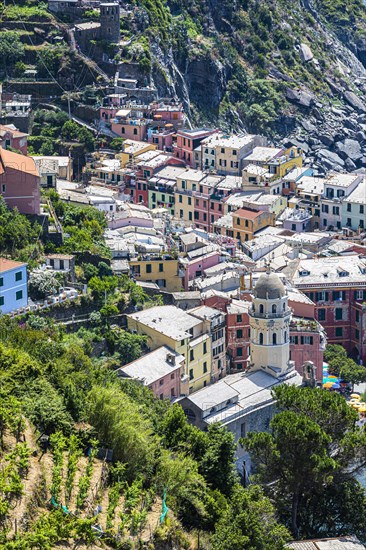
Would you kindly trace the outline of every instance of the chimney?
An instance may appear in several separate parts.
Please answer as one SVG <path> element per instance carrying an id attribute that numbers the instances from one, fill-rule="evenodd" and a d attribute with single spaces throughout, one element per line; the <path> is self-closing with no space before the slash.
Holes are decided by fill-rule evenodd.
<path id="1" fill-rule="evenodd" d="M 175 355 L 168 353 L 166 357 L 166 360 L 169 364 L 174 365 L 175 365 Z"/>

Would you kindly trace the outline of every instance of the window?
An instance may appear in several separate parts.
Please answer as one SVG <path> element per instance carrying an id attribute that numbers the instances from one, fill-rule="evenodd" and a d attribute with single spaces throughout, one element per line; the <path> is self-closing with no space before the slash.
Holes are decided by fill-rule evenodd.
<path id="1" fill-rule="evenodd" d="M 207 352 L 207 344 L 205 341 L 203 344 L 203 353 L 206 354 Z"/>
<path id="2" fill-rule="evenodd" d="M 164 270 L 164 265 L 161 263 L 159 263 L 159 272 L 163 272 Z"/>
<path id="3" fill-rule="evenodd" d="M 352 221 L 351 218 L 347 218 L 347 223 L 346 224 L 347 226 L 351 226 L 352 225 Z"/>
<path id="4" fill-rule="evenodd" d="M 172 381 L 175 377 L 175 373 L 172 373 L 171 375 L 171 379 Z"/>
<path id="5" fill-rule="evenodd" d="M 236 319 L 238 323 L 241 322 L 242 322 L 242 316 L 243 315 L 239 314 L 237 315 L 237 319 Z"/>
<path id="6" fill-rule="evenodd" d="M 347 212 L 351 212 L 352 211 L 352 207 L 351 203 L 348 203 L 347 206 Z"/>
<path id="7" fill-rule="evenodd" d="M 312 345 L 313 343 L 313 337 L 311 336 L 301 336 L 301 345 Z"/>
<path id="8" fill-rule="evenodd" d="M 241 363 L 237 363 L 236 366 L 237 370 L 242 370 L 243 366 L 243 364 Z"/>
<path id="9" fill-rule="evenodd" d="M 240 225 L 240 218 L 237 218 L 237 225 Z"/>
<path id="10" fill-rule="evenodd" d="M 188 197 L 188 205 L 191 206 L 192 205 L 192 201 L 191 197 Z"/>
<path id="11" fill-rule="evenodd" d="M 4 281 L 3 277 L 0 277 L 0 287 L 4 286 Z"/>
<path id="12" fill-rule="evenodd" d="M 272 306 L 272 312 L 273 314 L 277 313 L 277 307 L 274 303 Z"/>
<path id="13" fill-rule="evenodd" d="M 179 203 L 182 203 L 182 195 L 179 195 Z"/>
<path id="14" fill-rule="evenodd" d="M 323 204 L 322 207 L 322 212 L 327 213 L 329 212 L 329 208 L 328 205 Z"/>
<path id="15" fill-rule="evenodd" d="M 194 376 L 193 371 L 193 369 L 190 369 L 189 374 L 189 379 L 192 380 L 193 380 Z"/>
<path id="16" fill-rule="evenodd" d="M 356 329 L 355 332 L 355 336 L 356 340 L 359 340 L 360 336 L 360 333 L 358 329 Z"/>
<path id="17" fill-rule="evenodd" d="M 360 312 L 357 310 L 356 309 L 355 316 L 355 321 L 358 322 L 359 322 L 360 316 Z"/>
<path id="18" fill-rule="evenodd" d="M 121 129 L 121 133 L 124 134 L 125 134 L 125 129 L 123 126 Z"/>
<path id="19" fill-rule="evenodd" d="M 185 340 L 183 340 L 180 342 L 181 346 L 184 346 L 185 344 Z"/>
<path id="20" fill-rule="evenodd" d="M 290 336 L 290 343 L 293 344 L 298 345 L 298 336 Z"/>
<path id="21" fill-rule="evenodd" d="M 243 336 L 243 331 L 242 329 L 238 329 L 236 332 L 236 337 L 238 338 L 242 338 Z"/>
<path id="22" fill-rule="evenodd" d="M 174 388 L 171 388 L 171 397 L 175 397 L 175 392 Z"/>
<path id="23" fill-rule="evenodd" d="M 146 264 L 146 273 L 151 273 L 152 271 L 152 265 L 150 264 Z"/>
<path id="24" fill-rule="evenodd" d="M 335 336 L 338 337 L 342 337 L 343 335 L 343 328 L 341 327 L 337 327 L 335 330 Z"/>
<path id="25" fill-rule="evenodd" d="M 23 297 L 23 291 L 21 290 L 19 291 L 17 291 L 16 294 L 16 299 L 17 301 L 22 299 Z"/>
<path id="26" fill-rule="evenodd" d="M 243 355 L 243 349 L 242 347 L 238 347 L 237 350 L 237 355 L 238 357 L 242 357 Z"/>
<path id="27" fill-rule="evenodd" d="M 2 193 L 5 193 L 6 191 L 6 184 L 2 184 Z"/>
<path id="28" fill-rule="evenodd" d="M 260 333 L 259 336 L 259 344 L 262 345 L 263 345 L 264 338 L 263 337 L 263 333 Z"/>
<path id="29" fill-rule="evenodd" d="M 4 297 L 0 296 L 0 306 L 3 306 L 4 304 Z"/>
<path id="30" fill-rule="evenodd" d="M 340 301 L 345 300 L 345 291 L 333 291 L 333 300 L 336 301 Z"/>
<path id="31" fill-rule="evenodd" d="M 240 437 L 243 438 L 246 436 L 246 424 L 244 423 L 242 423 L 240 427 Z"/>
<path id="32" fill-rule="evenodd" d="M 207 373 L 207 362 L 204 362 L 203 365 L 203 373 Z"/>
<path id="33" fill-rule="evenodd" d="M 160 379 L 159 384 L 161 387 L 164 383 L 164 380 L 162 379 Z"/>
<path id="34" fill-rule="evenodd" d="M 137 135 L 138 131 L 137 132 L 137 128 L 134 128 L 134 132 L 133 130 L 134 135 Z"/>
<path id="35" fill-rule="evenodd" d="M 318 310 L 318 320 L 321 321 L 325 321 L 326 315 L 326 310 L 323 308 L 319 309 Z"/>
<path id="36" fill-rule="evenodd" d="M 333 206 L 333 215 L 339 215 L 339 207 L 337 206 Z"/>
<path id="37" fill-rule="evenodd" d="M 359 213 L 362 214 L 364 213 L 364 205 L 360 205 Z"/>
<path id="38" fill-rule="evenodd" d="M 338 320 L 342 320 L 343 314 L 342 316 L 343 311 L 342 308 L 336 308 L 335 311 L 335 319 Z"/>
<path id="39" fill-rule="evenodd" d="M 194 350 L 190 350 L 190 361 L 193 361 L 194 359 Z"/>
<path id="40" fill-rule="evenodd" d="M 262 314 L 264 313 L 264 308 L 263 304 L 260 304 L 259 309 L 259 313 Z"/>
<path id="41" fill-rule="evenodd" d="M 16 272 L 15 277 L 15 281 L 21 281 L 23 277 L 21 270 L 20 272 Z"/>
<path id="42" fill-rule="evenodd" d="M 187 217 L 189 217 L 189 221 L 192 221 L 192 212 L 189 212 L 189 216 Z"/>
<path id="43" fill-rule="evenodd" d="M 277 335 L 275 332 L 272 337 L 272 341 L 273 345 L 276 345 L 277 343 Z"/>

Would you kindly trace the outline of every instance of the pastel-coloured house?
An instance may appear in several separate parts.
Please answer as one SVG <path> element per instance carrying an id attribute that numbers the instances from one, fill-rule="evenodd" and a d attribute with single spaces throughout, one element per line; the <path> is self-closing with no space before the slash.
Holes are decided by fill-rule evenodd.
<path id="1" fill-rule="evenodd" d="M 0 144 L 4 149 L 8 149 L 10 147 L 19 151 L 25 155 L 27 154 L 27 140 L 28 134 L 21 132 L 13 125 L 4 125 L 0 124 Z"/>
<path id="2" fill-rule="evenodd" d="M 26 306 L 28 302 L 27 283 L 27 264 L 14 261 L 3 258 L 0 258 L 0 313 L 5 314 Z"/>
<path id="3" fill-rule="evenodd" d="M 16 208 L 23 214 L 40 215 L 40 177 L 34 160 L 30 157 L 12 152 L 4 149 L 0 146 L 0 195 L 2 195 L 7 205 L 11 208 Z"/>
<path id="4" fill-rule="evenodd" d="M 118 376 L 128 378 L 132 378 L 139 381 L 145 386 L 149 387 L 159 399 L 173 399 L 188 394 L 188 378 L 185 374 L 185 356 L 164 345 L 121 368 L 116 371 Z"/>

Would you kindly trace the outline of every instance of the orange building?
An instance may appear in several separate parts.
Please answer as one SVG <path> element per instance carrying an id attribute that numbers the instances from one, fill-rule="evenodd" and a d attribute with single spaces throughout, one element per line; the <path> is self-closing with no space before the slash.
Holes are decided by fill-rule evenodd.
<path id="1" fill-rule="evenodd" d="M 256 211 L 244 208 L 243 208 L 233 212 L 233 228 L 234 238 L 238 239 L 242 243 L 253 239 L 254 234 L 258 231 L 268 226 L 274 225 L 275 220 L 275 216 L 273 213 L 265 211 Z"/>

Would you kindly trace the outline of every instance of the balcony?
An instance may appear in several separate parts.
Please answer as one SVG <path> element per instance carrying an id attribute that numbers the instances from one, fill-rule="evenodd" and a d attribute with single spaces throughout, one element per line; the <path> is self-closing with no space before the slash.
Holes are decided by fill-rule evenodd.
<path id="1" fill-rule="evenodd" d="M 292 311 L 288 310 L 286 312 L 274 313 L 264 313 L 254 312 L 253 310 L 249 310 L 248 312 L 249 316 L 255 318 L 270 319 L 285 318 L 290 316 Z"/>

